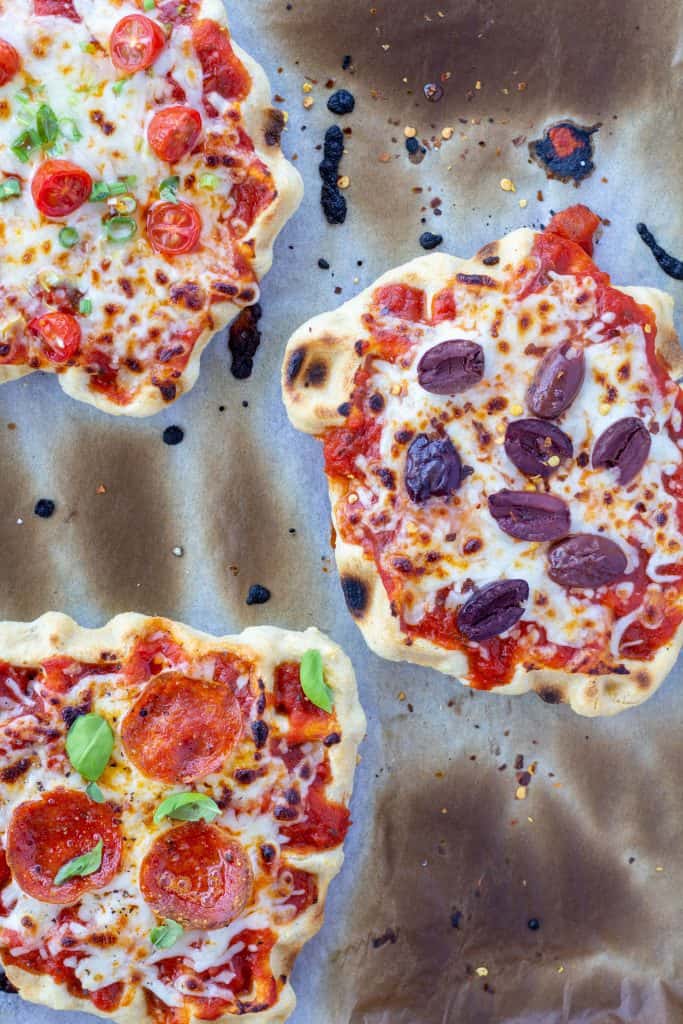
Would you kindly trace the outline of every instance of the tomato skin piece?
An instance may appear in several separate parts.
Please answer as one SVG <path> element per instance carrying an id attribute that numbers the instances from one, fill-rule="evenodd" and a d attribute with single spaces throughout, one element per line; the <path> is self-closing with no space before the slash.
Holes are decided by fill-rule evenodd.
<path id="1" fill-rule="evenodd" d="M 80 22 L 81 18 L 75 9 L 73 4 L 73 0 L 34 0 L 34 12 L 36 16 L 50 16 L 63 17 L 75 22 Z"/>
<path id="2" fill-rule="evenodd" d="M 127 755 L 142 773 L 153 779 L 170 784 L 189 784 L 221 769 L 243 730 L 242 716 L 239 704 L 231 688 L 224 685 L 187 677 L 179 673 L 161 673 L 148 683 L 126 715 L 121 726 L 122 742 Z"/>
<path id="3" fill-rule="evenodd" d="M 204 93 L 216 92 L 225 99 L 242 101 L 247 97 L 252 83 L 244 66 L 234 53 L 228 30 L 211 19 L 201 19 L 192 25 L 192 38 L 195 50 L 202 66 L 204 77 Z"/>
<path id="4" fill-rule="evenodd" d="M 84 893 L 102 888 L 116 875 L 120 865 L 123 841 L 114 810 L 109 804 L 96 804 L 80 791 L 58 788 L 35 800 L 20 803 L 13 812 L 6 835 L 6 858 L 14 879 L 24 892 L 42 902 L 67 905 L 78 901 Z M 53 885 L 56 874 L 68 861 L 92 850 L 101 838 L 103 844 L 102 865 L 96 872 L 84 877 L 73 877 L 60 886 Z"/>
<path id="5" fill-rule="evenodd" d="M 15 48 L 8 42 L 0 37 L 0 87 L 6 85 L 17 73 L 21 65 L 21 59 L 19 54 Z"/>
<path id="6" fill-rule="evenodd" d="M 228 833 L 216 826 L 200 822 L 188 822 L 164 832 L 156 838 L 140 867 L 139 884 L 145 900 L 160 916 L 173 919 L 184 927 L 210 929 L 223 927 L 238 916 L 250 900 L 253 887 L 253 875 L 247 853 Z"/>
<path id="7" fill-rule="evenodd" d="M 51 312 L 42 315 L 30 321 L 28 325 L 29 330 L 41 340 L 47 358 L 54 363 L 63 364 L 69 361 L 77 352 L 81 343 L 82 335 L 80 326 L 76 318 L 67 313 L 59 312 Z"/>
<path id="8" fill-rule="evenodd" d="M 155 251 L 163 255 L 172 256 L 187 253 L 195 249 L 201 233 L 202 223 L 199 213 L 191 204 L 184 202 L 162 202 L 152 205 L 147 216 L 147 233 L 150 244 Z"/>
<path id="9" fill-rule="evenodd" d="M 156 60 L 166 43 L 166 36 L 158 24 L 142 14 L 132 14 L 124 17 L 113 28 L 109 42 L 110 56 L 113 64 L 118 70 L 127 75 L 149 68 Z"/>
<path id="10" fill-rule="evenodd" d="M 580 245 L 590 257 L 593 253 L 593 238 L 601 222 L 599 217 L 585 205 L 577 204 L 553 215 L 546 229 L 547 233 L 558 235 Z"/>
<path id="11" fill-rule="evenodd" d="M 74 212 L 88 200 L 92 189 L 92 180 L 87 171 L 72 162 L 59 159 L 46 160 L 37 170 L 31 184 L 31 192 L 36 206 L 43 215 L 52 218 L 62 218 Z"/>
<path id="12" fill-rule="evenodd" d="M 175 163 L 192 152 L 200 137 L 202 128 L 202 119 L 198 111 L 189 106 L 171 106 L 156 112 L 148 125 L 148 142 L 155 155 L 161 160 L 171 163 Z"/>

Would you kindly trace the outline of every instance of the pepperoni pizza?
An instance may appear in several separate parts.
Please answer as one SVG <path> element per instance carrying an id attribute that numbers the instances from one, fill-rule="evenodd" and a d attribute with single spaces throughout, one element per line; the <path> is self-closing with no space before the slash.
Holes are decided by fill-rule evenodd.
<path id="1" fill-rule="evenodd" d="M 304 325 L 288 343 L 282 387 L 293 424 L 322 438 L 336 533 L 336 554 L 346 601 L 370 645 L 381 655 L 437 667 L 474 687 L 514 694 L 534 690 L 550 703 L 566 700 L 581 714 L 610 714 L 645 700 L 672 667 L 683 639 L 683 401 L 675 380 L 683 371 L 683 358 L 672 324 L 672 299 L 653 288 L 617 288 L 591 259 L 598 217 L 580 205 L 555 216 L 544 231 L 519 230 L 465 261 L 442 254 L 428 255 L 389 273 L 351 302 Z"/>
<path id="2" fill-rule="evenodd" d="M 215 638 L 163 619 L 122 614 L 100 630 L 83 630 L 65 616 L 51 613 L 29 624 L 0 623 L 0 962 L 23 997 L 56 1008 L 82 1009 L 127 1024 L 187 1024 L 199 1020 L 226 1021 L 244 1014 L 253 1022 L 285 1022 L 295 1003 L 289 977 L 296 954 L 321 925 L 328 884 L 341 867 L 357 748 L 365 727 L 350 662 L 337 646 L 316 630 L 294 633 L 267 627 L 252 628 L 237 637 Z"/>
<path id="3" fill-rule="evenodd" d="M 273 239 L 301 200 L 300 177 L 284 158 L 279 145 L 285 115 L 270 107 L 270 90 L 262 69 L 231 40 L 221 0 L 4 0 L 0 10 L 0 383 L 37 370 L 55 372 L 67 393 L 111 413 L 150 415 L 192 387 L 197 378 L 201 353 L 211 337 L 244 308 L 258 302 L 259 282 L 271 264 Z"/>

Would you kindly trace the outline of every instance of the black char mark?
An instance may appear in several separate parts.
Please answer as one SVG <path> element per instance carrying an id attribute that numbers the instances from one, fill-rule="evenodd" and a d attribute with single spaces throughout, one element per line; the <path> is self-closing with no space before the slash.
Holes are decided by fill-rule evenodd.
<path id="1" fill-rule="evenodd" d="M 266 144 L 270 147 L 279 146 L 281 137 L 286 122 L 284 114 L 281 110 L 272 108 L 267 113 L 267 121 L 264 134 Z"/>
<path id="2" fill-rule="evenodd" d="M 9 980 L 7 976 L 0 967 L 0 992 L 3 992 L 7 994 L 15 994 L 19 991 L 12 984 Z"/>
<path id="3" fill-rule="evenodd" d="M 671 277 L 677 280 L 683 280 L 683 261 L 672 256 L 658 244 L 654 236 L 643 222 L 637 224 L 636 229 L 641 238 L 651 251 L 660 267 L 663 271 Z"/>
<path id="4" fill-rule="evenodd" d="M 303 364 L 306 352 L 304 348 L 298 348 L 290 356 L 287 364 L 286 373 L 286 382 L 291 385 L 297 378 Z"/>
<path id="5" fill-rule="evenodd" d="M 347 203 L 338 186 L 339 170 L 344 148 L 343 132 L 338 126 L 334 125 L 327 130 L 324 140 L 324 155 L 319 167 L 319 172 L 323 183 L 321 191 L 321 204 L 328 223 L 333 224 L 343 224 L 347 214 Z"/>
<path id="6" fill-rule="evenodd" d="M 231 354 L 231 371 L 234 377 L 241 380 L 249 378 L 253 369 L 253 359 L 261 341 L 261 333 L 258 327 L 258 323 L 262 315 L 262 309 L 258 303 L 242 310 L 230 327 L 228 341 L 228 347 Z"/>
<path id="7" fill-rule="evenodd" d="M 592 137 L 600 127 L 600 123 L 590 126 L 581 126 L 570 120 L 562 120 L 545 129 L 542 138 L 529 142 L 529 151 L 532 158 L 543 167 L 548 177 L 558 179 L 564 182 L 573 181 L 576 185 L 591 174 L 594 169 L 594 149 Z"/>
<path id="8" fill-rule="evenodd" d="M 368 600 L 368 592 L 365 583 L 357 577 L 345 576 L 341 580 L 341 584 L 345 600 L 350 613 L 355 617 L 361 617 L 367 608 Z"/>

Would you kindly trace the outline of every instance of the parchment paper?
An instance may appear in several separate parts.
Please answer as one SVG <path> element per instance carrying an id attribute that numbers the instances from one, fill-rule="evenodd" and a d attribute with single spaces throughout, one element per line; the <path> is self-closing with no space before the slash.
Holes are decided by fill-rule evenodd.
<path id="1" fill-rule="evenodd" d="M 328 506 L 319 445 L 291 430 L 280 401 L 278 376 L 284 342 L 299 322 L 340 302 L 393 265 L 419 254 L 418 237 L 425 228 L 444 235 L 444 248 L 463 256 L 515 226 L 546 223 L 550 210 L 583 200 L 609 221 L 597 257 L 618 283 L 646 283 L 671 289 L 683 309 L 683 286 L 664 277 L 635 233 L 635 222 L 645 220 L 667 246 L 683 254 L 680 121 L 683 14 L 677 2 L 623 0 L 374 0 L 230 0 L 233 33 L 265 66 L 291 114 L 284 144 L 307 180 L 305 203 L 278 243 L 276 266 L 263 286 L 264 336 L 251 381 L 232 380 L 225 340 L 218 338 L 204 356 L 200 383 L 185 399 L 148 422 L 116 420 L 67 399 L 49 377 L 34 376 L 0 389 L 0 531 L 0 616 L 28 620 L 53 607 L 93 626 L 126 609 L 164 614 L 219 633 L 266 621 L 298 629 L 315 623 L 344 645 L 353 658 L 370 724 L 353 803 L 354 820 L 343 873 L 332 887 L 325 927 L 300 958 L 293 978 L 300 998 L 294 1024 L 666 1024 L 683 1021 L 681 812 L 683 696 L 679 669 L 648 705 L 609 721 L 587 721 L 530 697 L 510 699 L 469 692 L 450 680 L 417 668 L 385 664 L 367 652 L 344 607 L 330 551 Z M 343 227 L 327 227 L 320 210 L 317 165 L 323 131 L 336 120 L 325 108 L 328 78 L 354 91 L 357 110 L 339 122 L 352 128 L 342 172 L 350 177 L 348 220 Z M 518 137 L 537 138 L 550 122 L 566 116 L 602 127 L 595 136 L 596 172 L 579 188 L 547 180 Z M 1 1024 L 86 1024 L 82 1015 L 55 1015 L 0 995 Z M 452 125 L 453 138 L 414 167 L 404 148 L 406 124 L 428 139 Z M 250 583 L 270 586 L 273 600 L 257 608 L 244 605 Z M 519 755 L 536 767 L 524 800 L 517 799 Z M 450 72 L 440 103 L 426 102 L 421 87 Z M 183 445 L 166 448 L 160 434 L 172 422 L 186 429 Z M 41 521 L 31 511 L 40 496 L 57 501 L 54 518 Z M 444 215 L 436 218 L 428 203 L 439 197 Z M 345 54 L 352 56 L 354 72 L 340 69 Z M 513 180 L 516 193 L 499 188 L 503 177 Z"/>

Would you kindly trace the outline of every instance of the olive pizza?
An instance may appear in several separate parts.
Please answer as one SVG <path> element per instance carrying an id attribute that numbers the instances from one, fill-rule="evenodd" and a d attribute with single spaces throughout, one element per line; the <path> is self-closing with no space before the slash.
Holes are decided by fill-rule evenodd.
<path id="1" fill-rule="evenodd" d="M 202 349 L 243 308 L 258 302 L 259 282 L 271 264 L 274 237 L 301 200 L 301 179 L 281 153 L 279 143 L 285 117 L 270 107 L 270 89 L 262 69 L 231 40 L 221 0 L 11 0 L 0 7 L 0 383 L 39 370 L 56 372 L 65 391 L 108 412 L 149 416 L 195 384 Z"/>
<path id="2" fill-rule="evenodd" d="M 485 247 L 469 262 L 441 254 L 428 255 L 389 273 L 351 302 L 304 325 L 289 341 L 283 372 L 284 396 L 293 425 L 321 437 L 332 502 L 338 564 L 347 603 L 371 647 L 384 656 L 434 666 L 474 687 L 514 694 L 534 690 L 550 703 L 566 700 L 583 715 L 610 714 L 647 699 L 670 670 L 683 640 L 683 400 L 675 379 L 683 370 L 683 358 L 672 324 L 672 299 L 653 288 L 616 288 L 591 259 L 598 217 L 580 205 L 555 216 L 543 232 L 522 229 Z"/>
<path id="3" fill-rule="evenodd" d="M 246 1015 L 253 1022 L 285 1022 L 296 1002 L 288 976 L 300 947 L 320 928 L 328 885 L 341 866 L 357 748 L 365 729 L 351 664 L 340 649 L 315 629 L 298 634 L 268 627 L 250 628 L 238 637 L 215 638 L 163 619 L 123 614 L 98 631 L 82 629 L 67 617 L 52 612 L 31 623 L 0 623 L 0 962 L 23 997 L 54 1008 L 82 1009 L 127 1024 L 181 1024 Z"/>

